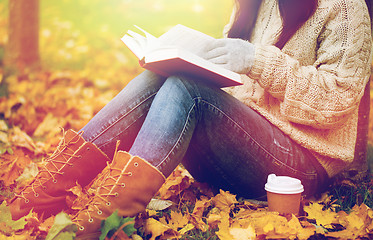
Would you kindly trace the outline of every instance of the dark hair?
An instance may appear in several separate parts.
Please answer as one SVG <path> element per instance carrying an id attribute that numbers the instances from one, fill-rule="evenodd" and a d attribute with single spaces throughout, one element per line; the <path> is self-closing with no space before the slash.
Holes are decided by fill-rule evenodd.
<path id="1" fill-rule="evenodd" d="M 283 27 L 281 32 L 275 45 L 281 49 L 286 43 L 295 33 L 316 11 L 318 4 L 318 0 L 278 0 L 281 17 L 283 21 Z M 251 36 L 257 17 L 262 0 L 236 0 L 237 8 L 238 6 L 236 17 L 231 28 L 228 33 L 228 37 L 233 38 L 239 38 L 249 40 Z M 371 16 L 372 6 L 372 0 L 365 0 L 368 7 L 370 16 Z"/>

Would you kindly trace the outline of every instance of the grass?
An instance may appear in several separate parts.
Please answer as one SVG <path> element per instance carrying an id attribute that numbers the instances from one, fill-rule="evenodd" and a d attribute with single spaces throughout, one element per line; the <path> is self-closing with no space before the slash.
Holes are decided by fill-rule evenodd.
<path id="1" fill-rule="evenodd" d="M 365 178 L 358 182 L 348 179 L 339 180 L 335 182 L 329 192 L 330 200 L 326 205 L 326 207 L 335 210 L 336 212 L 341 211 L 350 212 L 354 205 L 359 205 L 364 204 L 371 208 L 373 208 L 373 152 L 373 145 L 368 144 L 367 158 L 369 169 L 369 174 Z"/>
<path id="2" fill-rule="evenodd" d="M 217 229 L 208 229 L 208 230 L 204 232 L 198 229 L 193 229 L 186 234 L 181 237 L 180 240 L 217 240 L 219 239 L 215 233 Z"/>

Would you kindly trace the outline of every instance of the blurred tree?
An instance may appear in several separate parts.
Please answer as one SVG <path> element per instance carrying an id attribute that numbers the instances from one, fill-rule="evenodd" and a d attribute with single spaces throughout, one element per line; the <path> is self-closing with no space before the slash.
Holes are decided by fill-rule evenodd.
<path id="1" fill-rule="evenodd" d="M 39 0 L 9 0 L 9 35 L 8 44 L 5 50 L 5 64 L 18 70 L 22 70 L 26 68 L 32 68 L 39 67 L 40 63 L 39 48 Z"/>

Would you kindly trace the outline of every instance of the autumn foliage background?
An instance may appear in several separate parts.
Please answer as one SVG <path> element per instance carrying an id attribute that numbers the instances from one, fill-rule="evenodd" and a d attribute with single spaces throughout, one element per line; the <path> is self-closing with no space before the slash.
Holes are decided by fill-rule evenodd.
<path id="1" fill-rule="evenodd" d="M 40 54 L 42 66 L 39 70 L 22 69 L 18 71 L 4 67 L 3 58 L 8 39 L 8 1 L 0 0 L 0 202 L 13 196 L 15 191 L 31 181 L 43 159 L 54 150 L 61 136 L 61 128 L 79 130 L 135 76 L 141 71 L 136 60 L 119 39 L 135 24 L 158 36 L 174 25 L 180 23 L 197 29 L 218 38 L 229 17 L 233 0 L 219 0 L 78 0 L 40 1 Z M 321 236 L 349 238 L 372 238 L 373 225 L 372 196 L 372 185 L 369 179 L 360 182 L 344 179 L 328 193 L 305 204 L 300 216 L 282 215 L 267 211 L 265 203 L 238 199 L 228 192 L 215 190 L 194 181 L 181 166 L 167 181 L 160 191 L 157 197 L 160 201 L 135 219 L 133 239 L 165 239 L 169 238 L 194 239 L 232 239 L 267 238 L 316 239 Z M 55 219 L 39 219 L 31 214 L 28 221 L 23 220 L 16 223 L 10 220 L 5 205 L 0 205 L 0 239 L 56 239 L 62 235 L 71 240 L 74 234 L 68 218 L 61 217 L 62 224 Z M 113 239 L 129 239 L 121 230 L 116 232 L 117 226 L 106 237 Z M 373 143 L 373 121 L 369 123 L 369 142 Z M 81 192 L 73 188 L 79 201 Z M 347 206 L 340 206 L 347 201 L 352 202 Z M 369 158 L 373 158 L 370 147 Z M 373 120 L 373 110 L 369 116 Z"/>

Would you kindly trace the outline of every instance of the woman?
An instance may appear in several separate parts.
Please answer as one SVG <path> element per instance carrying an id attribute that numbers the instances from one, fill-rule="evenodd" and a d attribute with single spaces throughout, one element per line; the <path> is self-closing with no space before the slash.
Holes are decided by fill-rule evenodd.
<path id="1" fill-rule="evenodd" d="M 133 216 L 143 210 L 151 198 L 178 164 L 182 162 L 196 179 L 245 197 L 262 197 L 265 193 L 263 188 L 268 174 L 288 175 L 302 180 L 307 197 L 322 191 L 329 179 L 340 172 L 353 161 L 357 133 L 358 107 L 370 75 L 371 35 L 370 17 L 367 5 L 363 0 L 239 0 L 226 31 L 228 38 L 214 40 L 206 47 L 205 58 L 241 74 L 245 85 L 222 90 L 206 85 L 182 75 L 164 78 L 146 70 L 133 80 L 78 133 L 71 130 L 66 133 L 59 146 L 35 180 L 11 201 L 10 206 L 15 219 L 27 214 L 30 209 L 46 217 L 68 208 L 66 204 L 67 190 L 77 182 L 84 187 L 100 186 L 92 200 L 72 219 L 80 228 L 78 235 L 90 236 L 98 233 L 101 221 L 117 209 L 120 216 Z"/>

